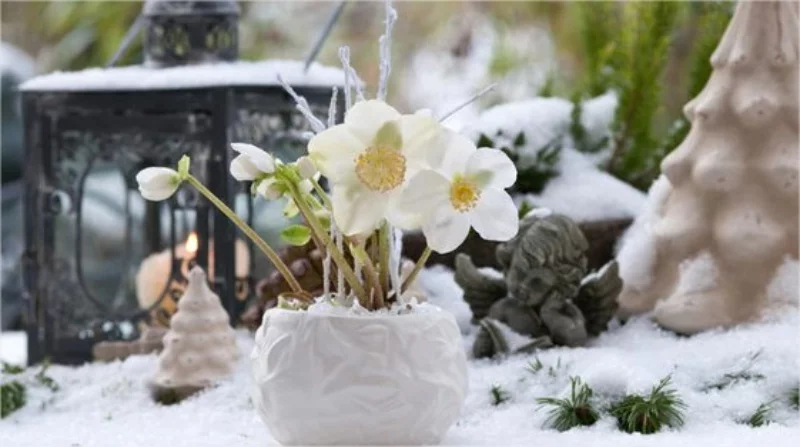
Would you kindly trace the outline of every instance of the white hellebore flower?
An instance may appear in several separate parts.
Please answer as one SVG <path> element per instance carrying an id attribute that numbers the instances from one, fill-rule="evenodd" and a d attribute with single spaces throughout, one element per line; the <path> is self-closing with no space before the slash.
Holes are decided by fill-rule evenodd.
<path id="1" fill-rule="evenodd" d="M 422 171 L 411 178 L 400 202 L 400 208 L 408 213 L 415 213 L 421 220 L 423 233 L 430 248 L 439 253 L 448 253 L 463 243 L 472 226 L 484 240 L 507 241 L 517 234 L 519 224 L 518 211 L 511 198 L 504 190 L 515 183 L 517 173 L 513 162 L 500 150 L 486 148 L 476 149 L 473 143 L 465 137 L 453 133 L 451 143 L 439 169 Z"/>
<path id="2" fill-rule="evenodd" d="M 175 193 L 181 184 L 181 178 L 179 173 L 173 169 L 162 167 L 151 167 L 141 170 L 136 176 L 136 180 L 139 185 L 139 191 L 144 198 L 151 201 L 161 201 L 167 199 Z"/>
<path id="3" fill-rule="evenodd" d="M 444 153 L 438 145 L 433 144 L 441 126 L 435 119 L 422 115 L 402 115 L 386 103 L 376 100 L 358 102 L 348 111 L 342 124 L 330 128 L 314 136 L 309 143 L 309 156 L 322 174 L 327 177 L 332 187 L 333 216 L 337 225 L 347 236 L 368 232 L 377 227 L 384 218 L 392 220 L 391 211 L 407 180 L 416 172 L 438 162 Z"/>
<path id="4" fill-rule="evenodd" d="M 240 154 L 231 162 L 230 171 L 233 177 L 238 181 L 252 181 L 264 174 L 272 174 L 275 170 L 275 160 L 272 155 L 254 145 L 243 143 L 231 143 L 232 149 Z"/>

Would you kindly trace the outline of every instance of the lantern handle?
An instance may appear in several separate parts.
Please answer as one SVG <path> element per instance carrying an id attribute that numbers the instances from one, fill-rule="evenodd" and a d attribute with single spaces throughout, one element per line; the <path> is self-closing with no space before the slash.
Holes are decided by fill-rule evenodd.
<path id="1" fill-rule="evenodd" d="M 126 52 L 133 40 L 139 32 L 143 23 L 143 15 L 139 14 L 136 19 L 127 32 L 115 53 L 107 63 L 106 62 L 105 68 L 113 67 Z"/>
<path id="2" fill-rule="evenodd" d="M 319 35 L 305 61 L 304 69 L 304 73 L 306 73 L 311 65 L 316 59 L 324 44 L 342 13 L 348 1 L 340 1 L 328 18 L 320 35 Z"/>

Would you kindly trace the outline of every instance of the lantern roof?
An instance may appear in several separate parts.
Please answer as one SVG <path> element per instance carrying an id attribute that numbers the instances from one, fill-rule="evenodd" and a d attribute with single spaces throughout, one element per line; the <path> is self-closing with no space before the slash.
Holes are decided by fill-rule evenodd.
<path id="1" fill-rule="evenodd" d="M 344 85 L 344 71 L 337 67 L 332 67 L 314 63 L 305 72 L 303 62 L 291 60 L 266 60 L 264 61 L 242 61 L 189 65 L 164 68 L 153 68 L 140 65 L 106 68 L 94 68 L 70 72 L 55 72 L 33 78 L 21 85 L 19 89 L 29 91 L 58 91 L 163 90 L 189 88 L 242 86 L 269 86 L 278 85 L 277 76 L 279 75 L 292 86 L 329 87 Z"/>
<path id="2" fill-rule="evenodd" d="M 158 16 L 208 15 L 240 15 L 240 9 L 237 2 L 232 0 L 146 0 L 141 14 L 149 17 Z"/>

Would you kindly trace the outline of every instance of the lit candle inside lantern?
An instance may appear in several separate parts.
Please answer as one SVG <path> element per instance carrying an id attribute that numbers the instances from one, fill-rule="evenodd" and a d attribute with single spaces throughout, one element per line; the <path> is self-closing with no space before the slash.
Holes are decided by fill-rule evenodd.
<path id="1" fill-rule="evenodd" d="M 191 232 L 184 243 L 175 246 L 175 260 L 179 262 L 179 279 L 172 278 L 172 257 L 171 250 L 167 249 L 161 252 L 152 254 L 143 260 L 136 275 L 136 295 L 140 308 L 145 309 L 150 308 L 164 295 L 166 296 L 158 305 L 167 315 L 172 315 L 176 309 L 176 297 L 181 295 L 184 289 L 189 272 L 193 266 L 199 246 L 197 233 Z M 237 279 L 243 279 L 248 277 L 250 273 L 250 258 L 247 245 L 238 238 L 235 242 L 235 275 Z M 209 243 L 208 277 L 214 279 L 215 263 L 213 244 Z"/>

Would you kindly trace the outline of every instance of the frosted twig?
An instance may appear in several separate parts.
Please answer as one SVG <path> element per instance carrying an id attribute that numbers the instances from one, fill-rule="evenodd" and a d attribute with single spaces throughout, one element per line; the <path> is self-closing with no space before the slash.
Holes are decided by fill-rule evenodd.
<path id="1" fill-rule="evenodd" d="M 441 117 L 438 121 L 442 122 L 462 109 L 474 102 L 487 93 L 494 89 L 498 85 L 495 83 L 493 83 L 483 89 L 474 95 L 464 102 L 452 109 Z"/>
<path id="2" fill-rule="evenodd" d="M 290 85 L 278 74 L 277 78 L 279 82 L 284 89 L 295 101 L 297 110 L 301 112 L 308 122 L 315 133 L 318 133 L 326 129 L 325 124 L 314 115 L 309 106 L 308 103 L 304 97 L 298 95 Z"/>
<path id="3" fill-rule="evenodd" d="M 344 84 L 345 106 L 345 111 L 349 110 L 352 105 L 351 86 L 350 54 L 350 50 L 348 46 L 343 46 L 339 48 L 339 55 L 342 65 L 344 73 Z"/>
<path id="4" fill-rule="evenodd" d="M 340 297 L 344 297 L 345 295 L 344 276 L 344 272 L 342 268 L 338 268 L 337 271 L 337 291 Z M 343 248 L 343 234 L 339 230 L 335 228 L 335 237 L 336 245 L 340 253 L 344 253 Z M 333 219 L 332 215 L 331 217 L 332 221 Z"/>
<path id="5" fill-rule="evenodd" d="M 327 124 L 328 128 L 332 127 L 336 124 L 337 110 L 338 89 L 335 85 L 332 89 L 332 94 L 329 107 Z"/>
<path id="6" fill-rule="evenodd" d="M 356 101 L 364 101 L 365 99 L 363 89 L 363 83 L 355 70 L 350 64 L 350 50 L 348 46 L 342 46 L 339 51 L 340 59 L 346 76 L 345 79 L 346 85 L 352 85 L 356 92 Z M 347 104 L 348 111 L 352 103 L 352 102 Z"/>
<path id="7" fill-rule="evenodd" d="M 392 6 L 392 0 L 385 0 L 386 15 L 385 20 L 385 31 L 379 40 L 379 53 L 380 57 L 379 74 L 379 83 L 377 95 L 378 100 L 384 101 L 386 97 L 389 77 L 391 70 L 391 46 L 392 32 L 394 24 L 397 19 L 397 12 Z"/>
<path id="8" fill-rule="evenodd" d="M 326 254 L 323 263 L 323 278 L 324 296 L 328 296 L 330 292 L 330 279 L 331 261 L 331 257 L 330 250 L 326 250 Z M 335 224 L 333 218 L 331 218 L 329 230 L 332 236 L 335 231 Z"/>
<path id="9" fill-rule="evenodd" d="M 389 264 L 390 268 L 390 278 L 394 295 L 399 303 L 400 297 L 400 290 L 402 284 L 400 278 L 400 265 L 402 246 L 402 230 L 391 227 L 390 230 L 390 260 Z"/>

